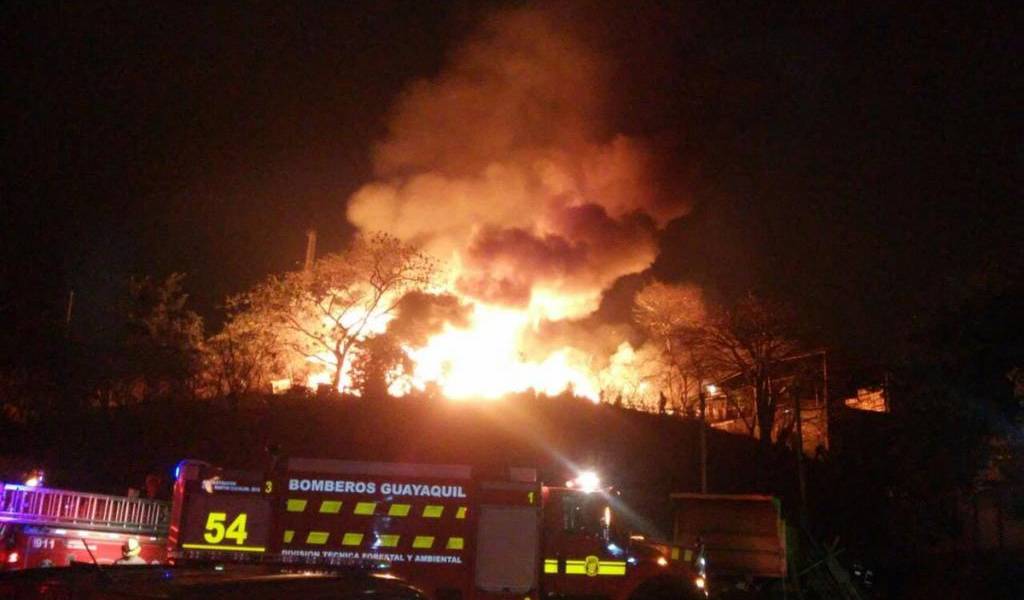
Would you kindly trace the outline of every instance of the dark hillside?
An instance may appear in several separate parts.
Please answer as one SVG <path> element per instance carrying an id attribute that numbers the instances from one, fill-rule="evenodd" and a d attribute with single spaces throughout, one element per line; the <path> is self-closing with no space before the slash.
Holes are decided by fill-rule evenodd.
<path id="1" fill-rule="evenodd" d="M 104 413 L 96 412 L 48 425 L 63 444 L 37 456 L 50 469 L 52 485 L 123 493 L 127 487 L 140 487 L 147 472 L 169 473 L 180 458 L 191 457 L 231 466 L 262 468 L 270 458 L 265 449 L 275 444 L 283 454 L 294 456 L 418 462 L 455 463 L 489 466 L 536 466 L 545 482 L 564 482 L 576 468 L 596 468 L 607 482 L 621 488 L 627 500 L 646 505 L 644 511 L 663 524 L 667 516 L 667 495 L 673 491 L 699 491 L 698 427 L 693 421 L 626 410 L 573 398 L 518 398 L 480 403 L 395 399 L 374 400 L 273 397 L 236 411 L 208 404 L 143 405 Z M 716 492 L 776 491 L 793 486 L 788 465 L 759 461 L 754 440 L 709 430 L 709 487 Z M 21 447 L 31 449 L 33 440 L 26 439 Z"/>

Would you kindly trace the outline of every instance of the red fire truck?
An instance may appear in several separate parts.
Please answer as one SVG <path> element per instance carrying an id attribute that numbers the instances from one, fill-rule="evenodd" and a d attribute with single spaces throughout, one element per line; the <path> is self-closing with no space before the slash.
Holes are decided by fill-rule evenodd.
<path id="1" fill-rule="evenodd" d="M 267 472 L 230 471 L 195 461 L 183 461 L 175 485 L 169 541 L 171 561 L 271 561 L 297 565 L 340 565 L 356 563 L 385 569 L 417 586 L 435 600 L 589 598 L 615 600 L 661 600 L 705 597 L 704 559 L 699 549 L 651 541 L 623 532 L 615 514 L 623 507 L 617 495 L 584 477 L 561 488 L 540 484 L 534 469 L 514 468 L 495 473 L 467 466 L 353 462 L 336 460 L 287 458 Z"/>
<path id="2" fill-rule="evenodd" d="M 160 563 L 166 560 L 166 537 L 171 504 L 159 501 L 12 484 L 0 484 L 0 570 L 6 570 L 50 566 L 64 566 L 76 562 L 110 564 L 122 558 L 122 548 L 133 539 L 139 547 L 138 556 L 147 563 Z"/>

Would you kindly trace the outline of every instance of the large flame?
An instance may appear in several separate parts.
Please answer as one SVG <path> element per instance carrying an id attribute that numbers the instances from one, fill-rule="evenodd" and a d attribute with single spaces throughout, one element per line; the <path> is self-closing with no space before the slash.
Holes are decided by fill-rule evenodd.
<path id="1" fill-rule="evenodd" d="M 375 181 L 362 187 L 348 201 L 346 217 L 362 231 L 385 231 L 434 255 L 447 265 L 451 276 L 445 290 L 472 308 L 465 323 L 444 323 L 425 342 L 405 347 L 415 366 L 412 373 L 392 384 L 391 392 L 401 394 L 435 385 L 449 398 L 493 398 L 530 389 L 552 395 L 568 390 L 592 400 L 658 396 L 644 366 L 650 357 L 621 338 L 610 343 L 597 331 L 576 325 L 597 309 L 603 293 L 620 277 L 647 269 L 656 257 L 658 232 L 672 219 L 685 213 L 689 203 L 659 160 L 659 153 L 642 138 L 609 130 L 614 68 L 571 24 L 579 19 L 559 11 L 527 6 L 494 14 L 452 54 L 450 62 L 435 78 L 415 82 L 397 101 L 386 137 L 374 148 Z M 574 329 L 564 341 L 548 335 L 547 331 Z M 327 376 L 315 371 L 308 383 L 325 383 Z M 340 388 L 351 387 L 347 364 Z M 389 322 L 382 320 L 372 331 L 385 331 Z M 565 326 L 545 329 L 551 322 Z"/>
<path id="2" fill-rule="evenodd" d="M 415 364 L 414 385 L 421 389 L 431 382 L 438 384 L 446 397 L 454 399 L 493 398 L 529 389 L 552 395 L 571 389 L 576 394 L 597 400 L 599 388 L 596 380 L 586 365 L 586 356 L 578 350 L 564 348 L 550 354 L 541 361 L 527 361 L 521 350 L 523 335 L 535 322 L 528 311 L 489 306 L 482 303 L 476 305 L 468 328 L 445 327 L 444 331 L 432 337 L 424 348 L 409 349 Z"/>

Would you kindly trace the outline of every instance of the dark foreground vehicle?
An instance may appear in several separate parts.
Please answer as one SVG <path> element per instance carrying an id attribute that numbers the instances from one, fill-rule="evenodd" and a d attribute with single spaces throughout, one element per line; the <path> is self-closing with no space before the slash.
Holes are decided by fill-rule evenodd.
<path id="1" fill-rule="evenodd" d="M 92 565 L 77 565 L 69 567 L 34 569 L 0 574 L 0 598 L 10 599 L 81 600 L 183 599 L 268 600 L 276 599 L 343 600 L 425 600 L 425 596 L 417 589 L 389 575 L 356 570 L 325 573 L 303 572 L 284 573 L 276 568 L 256 566 L 177 567 L 157 566 L 115 566 L 98 568 Z"/>

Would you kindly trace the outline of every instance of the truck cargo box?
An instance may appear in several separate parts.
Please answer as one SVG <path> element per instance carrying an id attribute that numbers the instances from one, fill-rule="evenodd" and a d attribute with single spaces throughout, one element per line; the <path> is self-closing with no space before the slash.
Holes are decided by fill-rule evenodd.
<path id="1" fill-rule="evenodd" d="M 691 545 L 700 540 L 704 544 L 707 557 L 715 573 L 721 575 L 784 578 L 786 574 L 786 556 L 784 524 L 780 516 L 778 501 L 771 496 L 676 493 L 671 495 L 674 508 L 674 540 L 683 546 Z"/>

